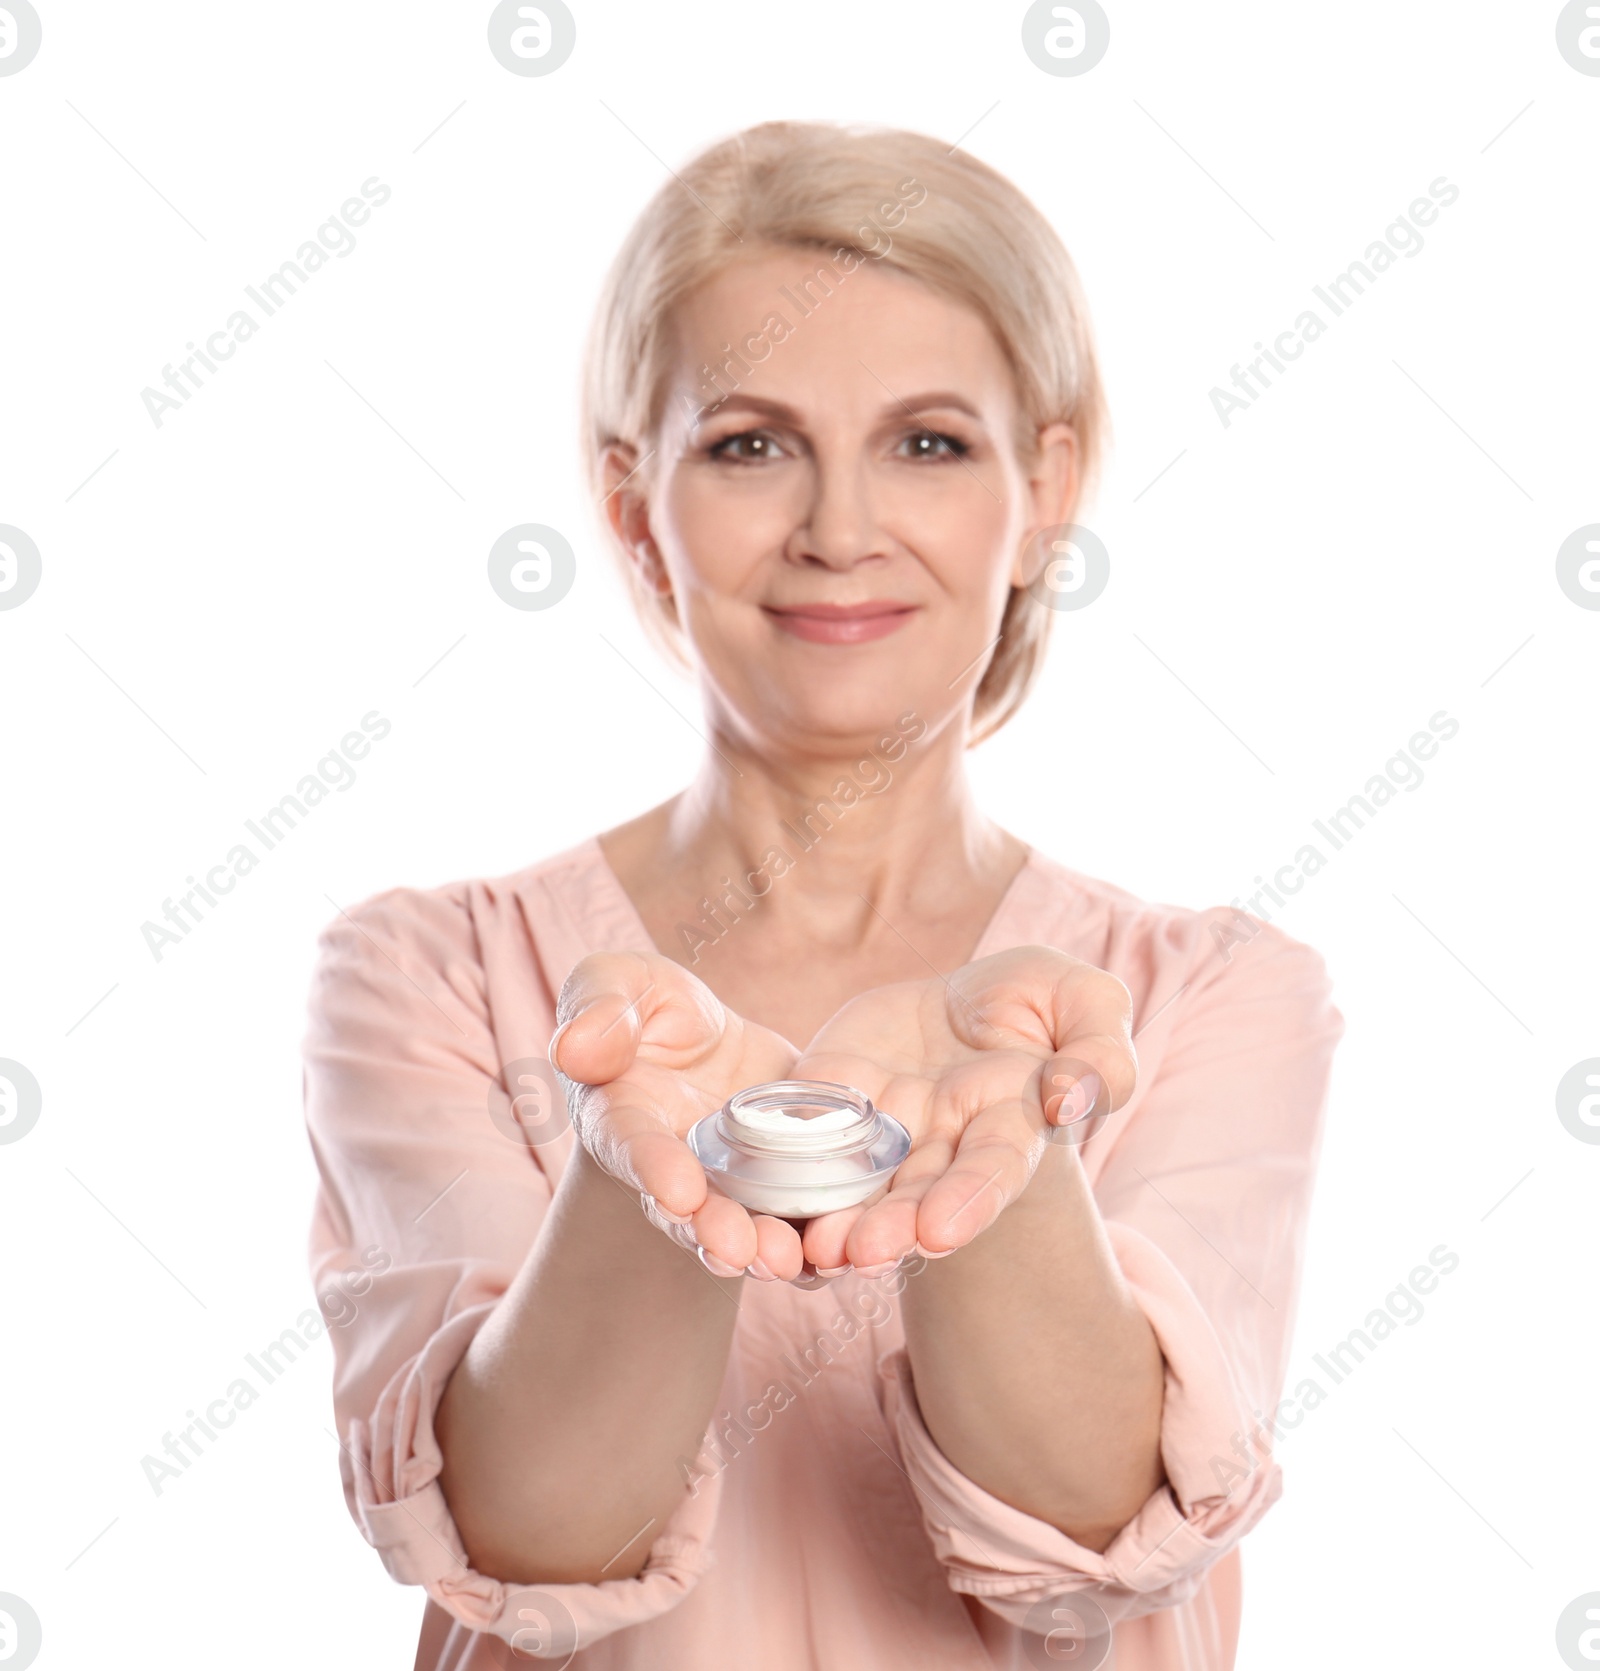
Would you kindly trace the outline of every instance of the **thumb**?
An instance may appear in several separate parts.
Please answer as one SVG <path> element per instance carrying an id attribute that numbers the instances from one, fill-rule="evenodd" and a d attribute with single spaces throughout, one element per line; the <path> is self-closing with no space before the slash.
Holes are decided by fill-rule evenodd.
<path id="1" fill-rule="evenodd" d="M 556 1008 L 559 1025 L 549 1041 L 548 1055 L 553 1067 L 575 1083 L 604 1084 L 626 1072 L 636 1058 L 656 983 L 644 960 L 635 954 L 601 954 L 588 955 L 576 964 L 563 985 Z"/>
<path id="2" fill-rule="evenodd" d="M 1130 1042 L 1103 1036 L 1073 1038 L 1067 1050 L 1055 1053 L 1042 1067 L 1039 1094 L 1046 1119 L 1053 1128 L 1052 1141 L 1077 1147 L 1101 1130 L 1107 1118 L 1131 1096 L 1137 1070 Z"/>

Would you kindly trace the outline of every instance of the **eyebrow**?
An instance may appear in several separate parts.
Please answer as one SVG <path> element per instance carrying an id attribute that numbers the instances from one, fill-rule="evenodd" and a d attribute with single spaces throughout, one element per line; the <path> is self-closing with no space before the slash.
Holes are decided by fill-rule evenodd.
<path id="1" fill-rule="evenodd" d="M 942 408 L 960 411 L 979 423 L 983 422 L 981 413 L 968 399 L 952 391 L 933 390 L 906 397 L 895 396 L 885 404 L 885 416 L 909 413 L 914 416 L 924 411 Z M 802 422 L 799 411 L 786 403 L 735 391 L 704 411 L 702 422 L 730 411 L 742 409 L 796 424 Z"/>

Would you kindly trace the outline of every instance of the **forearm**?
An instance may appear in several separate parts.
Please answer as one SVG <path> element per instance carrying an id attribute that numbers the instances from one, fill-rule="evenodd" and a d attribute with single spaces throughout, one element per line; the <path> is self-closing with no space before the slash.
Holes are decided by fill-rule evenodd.
<path id="1" fill-rule="evenodd" d="M 906 1289 L 904 1316 L 909 1359 L 924 1422 L 949 1461 L 992 1495 L 1053 1524 L 1090 1549 L 1103 1550 L 1165 1477 L 1159 1451 L 1164 1365 L 1154 1333 L 1119 1271 L 1075 1150 L 1052 1145 L 1025 1191 L 965 1248 L 930 1264 Z"/>
<path id="2" fill-rule="evenodd" d="M 475 1568 L 509 1583 L 595 1582 L 637 1574 L 655 1535 L 684 1493 L 681 1463 L 696 1456 L 722 1382 L 736 1319 L 741 1278 L 721 1282 L 649 1224 L 637 1202 L 577 1147 L 537 1242 L 513 1284 L 474 1341 L 447 1386 L 435 1424 L 444 1458 L 441 1485 Z"/>

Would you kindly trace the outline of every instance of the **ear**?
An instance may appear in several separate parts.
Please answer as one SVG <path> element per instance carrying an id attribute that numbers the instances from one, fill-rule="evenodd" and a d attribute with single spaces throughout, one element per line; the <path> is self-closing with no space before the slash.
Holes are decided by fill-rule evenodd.
<path id="1" fill-rule="evenodd" d="M 1034 460 L 1029 470 L 1030 522 L 1016 556 L 1012 574 L 1012 586 L 1026 586 L 1034 578 L 1029 561 L 1034 536 L 1042 530 L 1069 522 L 1077 504 L 1081 486 L 1081 450 L 1076 431 L 1067 423 L 1057 421 L 1039 431 Z"/>
<path id="2" fill-rule="evenodd" d="M 643 590 L 661 595 L 670 592 L 670 581 L 650 530 L 648 506 L 638 449 L 629 443 L 615 442 L 606 447 L 602 460 L 603 508 L 611 530 L 628 559 Z"/>

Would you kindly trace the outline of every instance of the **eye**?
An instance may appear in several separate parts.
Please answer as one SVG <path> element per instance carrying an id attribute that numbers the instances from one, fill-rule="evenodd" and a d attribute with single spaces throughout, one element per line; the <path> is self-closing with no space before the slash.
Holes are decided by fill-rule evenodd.
<path id="1" fill-rule="evenodd" d="M 772 432 L 763 430 L 750 430 L 729 435 L 710 446 L 707 450 L 708 457 L 738 463 L 758 463 L 785 456 L 784 448 Z"/>
<path id="2" fill-rule="evenodd" d="M 901 443 L 901 456 L 915 460 L 930 460 L 934 461 L 965 456 L 970 449 L 967 444 L 958 437 L 923 429 L 906 436 Z"/>

